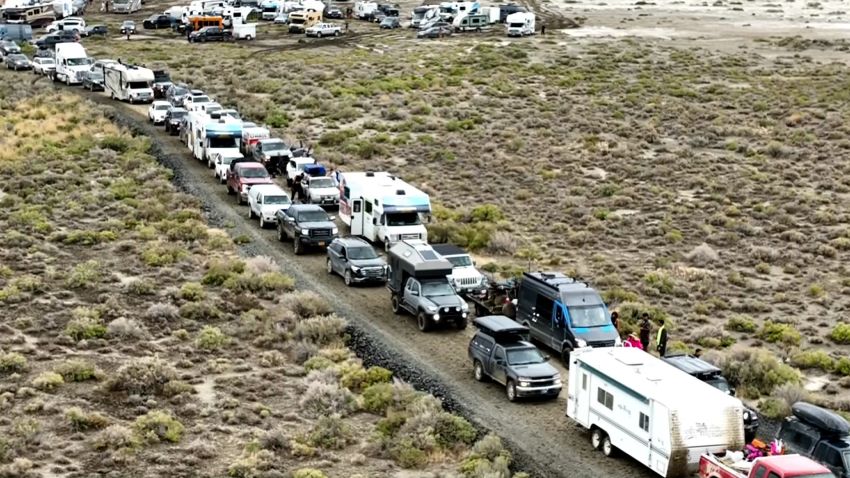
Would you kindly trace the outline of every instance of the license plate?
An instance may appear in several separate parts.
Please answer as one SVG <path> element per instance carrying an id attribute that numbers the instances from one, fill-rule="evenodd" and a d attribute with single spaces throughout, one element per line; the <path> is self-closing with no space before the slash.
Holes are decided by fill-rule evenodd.
<path id="1" fill-rule="evenodd" d="M 317 244 L 320 246 L 325 246 L 325 242 L 323 241 L 322 241 Z"/>

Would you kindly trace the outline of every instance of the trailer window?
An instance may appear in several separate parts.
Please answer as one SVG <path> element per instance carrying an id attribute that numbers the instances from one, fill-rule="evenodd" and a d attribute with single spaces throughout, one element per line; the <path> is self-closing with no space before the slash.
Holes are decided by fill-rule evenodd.
<path id="1" fill-rule="evenodd" d="M 371 202 L 367 201 L 365 203 L 365 213 L 371 215 L 373 207 Z"/>
<path id="2" fill-rule="evenodd" d="M 610 410 L 613 410 L 613 395 L 605 390 L 601 388 L 598 389 L 597 398 L 598 402 Z"/>
<path id="3" fill-rule="evenodd" d="M 353 208 L 353 212 L 358 213 L 361 211 L 361 202 L 359 201 L 355 201 L 354 204 Z"/>
<path id="4" fill-rule="evenodd" d="M 649 417 L 643 413 L 639 413 L 639 425 L 641 429 L 648 432 L 649 430 Z"/>

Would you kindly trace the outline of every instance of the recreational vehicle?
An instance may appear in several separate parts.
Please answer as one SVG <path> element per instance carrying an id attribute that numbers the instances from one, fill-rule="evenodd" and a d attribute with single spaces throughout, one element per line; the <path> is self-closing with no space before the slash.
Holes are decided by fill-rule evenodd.
<path id="1" fill-rule="evenodd" d="M 451 22 L 456 18 L 463 15 L 477 12 L 481 6 L 478 2 L 468 1 L 463 1 L 461 2 L 443 2 L 439 4 L 439 15 L 443 21 Z"/>
<path id="2" fill-rule="evenodd" d="M 321 12 L 317 12 L 302 10 L 289 13 L 289 33 L 305 33 L 306 29 L 320 22 L 322 18 Z"/>
<path id="3" fill-rule="evenodd" d="M 204 111 L 194 111 L 189 114 L 189 128 L 187 141 L 195 158 L 212 166 L 214 165 L 213 155 L 235 156 L 241 154 L 240 149 L 242 134 L 242 122 L 228 117 L 222 117 L 218 119 L 212 119 Z"/>
<path id="4" fill-rule="evenodd" d="M 519 12 L 508 15 L 506 19 L 506 26 L 507 36 L 514 37 L 532 35 L 535 33 L 535 14 L 530 12 Z"/>
<path id="5" fill-rule="evenodd" d="M 381 241 L 387 251 L 398 241 L 412 239 L 427 241 L 427 231 L 422 221 L 422 215 L 430 215 L 431 209 L 430 200 L 428 195 L 397 177 L 386 172 L 348 172 L 339 174 L 340 200 L 340 216 L 345 224 L 349 226 L 352 235 L 362 236 L 371 241 Z"/>
<path id="6" fill-rule="evenodd" d="M 115 13 L 120 13 L 131 14 L 141 9 L 141 0 L 111 0 L 112 2 L 111 11 Z"/>
<path id="7" fill-rule="evenodd" d="M 152 86 L 155 77 L 153 71 L 149 69 L 136 66 L 117 63 L 111 63 L 103 66 L 104 74 L 104 90 L 109 93 L 111 98 L 132 103 L 139 102 L 151 102 L 154 98 Z"/>
<path id="8" fill-rule="evenodd" d="M 487 30 L 492 27 L 487 14 L 471 13 L 469 14 L 460 14 L 455 17 L 453 21 L 453 27 L 458 31 L 478 31 Z"/>
<path id="9" fill-rule="evenodd" d="M 56 15 L 52 3 L 43 3 L 34 5 L 8 8 L 2 9 L 2 16 L 4 20 L 9 23 L 18 23 L 29 24 L 33 28 L 37 28 L 46 26 L 56 20 Z"/>
<path id="10" fill-rule="evenodd" d="M 628 347 L 586 348 L 574 351 L 570 360 L 566 416 L 590 431 L 591 445 L 610 457 L 620 450 L 664 478 L 680 478 L 689 476 L 698 470 L 701 455 L 742 449 L 744 442 L 744 430 L 742 420 L 743 405 L 741 401 L 639 349 Z"/>
<path id="11" fill-rule="evenodd" d="M 410 26 L 413 28 L 419 28 L 423 22 L 426 22 L 431 19 L 439 16 L 439 5 L 424 5 L 414 8 L 412 13 Z"/>

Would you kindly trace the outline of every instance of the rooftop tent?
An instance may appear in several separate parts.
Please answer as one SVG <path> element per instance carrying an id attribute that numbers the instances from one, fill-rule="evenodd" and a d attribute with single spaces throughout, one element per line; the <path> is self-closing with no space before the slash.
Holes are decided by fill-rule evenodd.
<path id="1" fill-rule="evenodd" d="M 309 164 L 304 166 L 303 170 L 306 175 L 313 177 L 318 177 L 327 175 L 325 167 L 319 164 Z"/>

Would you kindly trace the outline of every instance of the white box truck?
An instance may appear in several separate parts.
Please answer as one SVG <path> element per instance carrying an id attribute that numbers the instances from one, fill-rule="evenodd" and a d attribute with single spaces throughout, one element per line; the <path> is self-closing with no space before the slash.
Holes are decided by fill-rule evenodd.
<path id="1" fill-rule="evenodd" d="M 535 33 L 535 14 L 530 12 L 519 12 L 517 13 L 512 13 L 506 17 L 506 28 L 507 36 L 512 37 L 516 37 L 532 35 Z"/>
<path id="2" fill-rule="evenodd" d="M 103 66 L 103 79 L 105 92 L 109 93 L 111 98 L 132 103 L 139 102 L 152 102 L 154 98 L 152 87 L 155 78 L 152 70 L 146 68 L 118 63 L 111 63 Z"/>
<path id="3" fill-rule="evenodd" d="M 361 236 L 373 242 L 382 242 L 387 251 L 398 241 L 412 239 L 427 241 L 427 231 L 422 220 L 422 215 L 430 215 L 431 211 L 430 199 L 428 195 L 397 177 L 386 172 L 347 172 L 339 174 L 337 179 L 340 186 L 340 199 L 339 210 L 342 221 L 349 226 L 351 234 Z"/>
<path id="4" fill-rule="evenodd" d="M 82 73 L 88 71 L 94 60 L 88 57 L 85 48 L 79 43 L 60 43 L 55 46 L 54 58 L 55 60 L 55 69 L 52 76 L 53 81 L 61 81 L 68 85 L 82 83 Z"/>
<path id="5" fill-rule="evenodd" d="M 741 449 L 744 445 L 743 406 L 741 401 L 639 349 L 626 347 L 594 348 L 575 349 L 570 356 L 567 409 L 566 415 L 591 432 L 591 445 L 610 457 L 620 450 L 665 478 L 683 478 L 697 471 L 701 455 Z"/>

